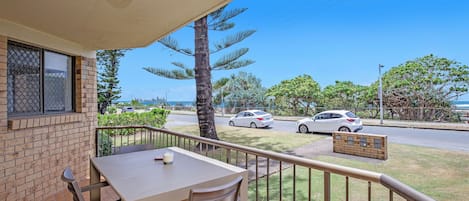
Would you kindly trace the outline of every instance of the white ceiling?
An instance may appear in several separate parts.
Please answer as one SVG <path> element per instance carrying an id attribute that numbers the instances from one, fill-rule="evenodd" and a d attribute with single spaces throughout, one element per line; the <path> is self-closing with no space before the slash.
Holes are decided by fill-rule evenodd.
<path id="1" fill-rule="evenodd" d="M 139 47 L 146 46 L 175 30 L 227 4 L 231 0 L 0 0 L 0 18 L 38 30 L 82 45 L 92 50 L 103 49 L 113 49 Z"/>

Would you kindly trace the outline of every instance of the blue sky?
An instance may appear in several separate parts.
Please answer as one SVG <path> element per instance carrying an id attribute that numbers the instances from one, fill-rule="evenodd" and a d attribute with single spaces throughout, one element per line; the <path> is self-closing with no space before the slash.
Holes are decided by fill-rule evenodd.
<path id="1" fill-rule="evenodd" d="M 219 56 L 237 48 L 247 47 L 251 50 L 243 58 L 255 59 L 256 63 L 242 69 L 227 71 L 212 71 L 212 79 L 215 80 L 242 71 L 253 73 L 262 80 L 263 85 L 267 88 L 278 83 L 282 80 L 290 79 L 303 74 L 309 74 L 323 87 L 332 84 L 337 80 L 350 80 L 357 84 L 368 85 L 378 79 L 378 64 L 383 64 L 385 71 L 406 61 L 432 53 L 437 56 L 452 59 L 469 65 L 469 2 L 462 0 L 411 0 L 292 0 L 288 1 L 234 0 L 228 7 L 234 8 L 245 7 L 249 9 L 234 19 L 236 30 L 254 29 L 258 31 L 249 38 L 225 51 L 212 56 L 211 61 L 215 61 Z M 145 66 L 161 67 L 173 70 L 170 61 L 182 61 L 189 66 L 193 66 L 193 58 L 183 56 L 163 47 L 159 43 L 129 51 L 121 61 L 119 76 L 122 92 L 122 100 L 129 100 L 133 98 L 150 98 L 167 96 L 168 100 L 177 101 L 195 101 L 195 80 L 174 80 L 158 77 L 143 70 Z M 179 41 L 180 46 L 193 48 L 193 29 L 183 28 L 172 35 Z M 209 38 L 213 42 L 230 33 L 210 33 Z M 461 98 L 469 101 L 469 93 Z"/>

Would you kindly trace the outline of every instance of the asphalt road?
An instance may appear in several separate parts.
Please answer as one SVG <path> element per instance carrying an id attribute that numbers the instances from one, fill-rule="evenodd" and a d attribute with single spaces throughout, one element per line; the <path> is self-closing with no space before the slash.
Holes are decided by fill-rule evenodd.
<path id="1" fill-rule="evenodd" d="M 373 126 L 364 126 L 364 129 L 358 132 L 365 133 L 388 135 L 388 142 L 403 144 L 422 146 L 448 150 L 469 152 L 469 132 L 465 131 L 438 130 L 428 129 L 404 128 Z M 195 115 L 183 115 L 171 114 L 168 118 L 167 129 L 176 126 L 193 125 L 197 124 L 197 119 Z M 297 128 L 296 127 L 296 122 L 292 121 L 277 121 L 272 126 L 272 130 L 288 132 L 296 135 Z M 216 117 L 215 121 L 217 125 L 228 125 L 229 118 L 220 117 Z"/>

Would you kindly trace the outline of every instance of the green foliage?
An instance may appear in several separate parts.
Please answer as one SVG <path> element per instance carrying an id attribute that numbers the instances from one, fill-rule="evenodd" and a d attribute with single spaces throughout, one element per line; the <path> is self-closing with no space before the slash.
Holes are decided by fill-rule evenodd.
<path id="1" fill-rule="evenodd" d="M 353 82 L 349 81 L 336 81 L 334 85 L 330 85 L 325 87 L 322 93 L 324 99 L 320 102 L 324 107 L 332 109 L 344 109 L 353 110 L 354 108 L 365 107 L 367 102 L 364 102 L 366 92 L 369 87 L 354 84 Z"/>
<path id="2" fill-rule="evenodd" d="M 383 75 L 383 102 L 386 107 L 391 109 L 393 112 L 398 114 L 401 119 L 418 120 L 444 120 L 449 118 L 450 106 L 450 101 L 463 94 L 467 93 L 469 85 L 469 67 L 458 62 L 444 58 L 440 58 L 431 54 L 426 56 L 412 60 L 391 69 Z"/>
<path id="3" fill-rule="evenodd" d="M 98 115 L 98 126 L 114 126 L 135 125 L 145 125 L 160 128 L 166 123 L 166 119 L 169 114 L 169 110 L 159 108 L 155 108 L 148 112 L 139 113 L 135 112 L 131 112 L 118 114 L 112 114 Z M 131 132 L 124 132 L 124 134 L 128 134 Z M 112 135 L 114 133 L 109 133 Z"/>
<path id="4" fill-rule="evenodd" d="M 130 105 L 135 106 L 143 106 L 143 104 L 137 99 L 133 99 L 130 101 Z"/>
<path id="5" fill-rule="evenodd" d="M 105 113 L 108 106 L 112 105 L 113 101 L 115 101 L 120 98 L 121 89 L 118 85 L 119 81 L 117 76 L 119 67 L 120 59 L 124 56 L 127 49 L 120 49 L 116 50 L 100 50 L 96 52 L 97 57 L 98 73 L 98 82 L 97 86 L 98 98 L 98 110 L 101 114 Z"/>
<path id="6" fill-rule="evenodd" d="M 310 76 L 305 74 L 289 80 L 284 80 L 279 84 L 273 86 L 267 90 L 266 96 L 271 96 L 275 97 L 275 103 L 281 110 L 283 106 L 291 110 L 292 114 L 296 115 L 302 112 L 304 116 L 310 113 L 310 109 L 313 104 L 318 102 L 321 100 L 320 85 Z"/>
<path id="7" fill-rule="evenodd" d="M 226 107 L 233 107 L 234 110 L 236 107 L 247 108 L 259 106 L 263 106 L 265 102 L 265 97 L 266 89 L 261 85 L 261 80 L 254 75 L 250 73 L 242 72 L 237 73 L 239 74 L 233 74 L 228 78 L 222 78 L 214 83 L 214 88 L 218 93 L 214 97 L 214 101 L 217 105 L 221 103 L 221 98 L 224 98 Z M 232 112 L 238 112 L 233 110 Z"/>
<path id="8" fill-rule="evenodd" d="M 98 126 L 114 126 L 137 125 L 144 125 L 159 128 L 163 127 L 170 112 L 171 111 L 159 108 L 154 108 L 150 112 L 138 113 L 134 112 L 117 114 L 98 114 Z M 102 155 L 110 155 L 112 152 L 112 137 L 122 135 L 130 135 L 135 134 L 136 130 L 131 128 L 127 129 L 117 129 L 101 130 L 100 134 L 98 138 L 99 152 Z"/>
<path id="9" fill-rule="evenodd" d="M 117 107 L 113 106 L 111 106 L 107 108 L 108 115 L 109 114 L 116 114 L 117 112 Z"/>
<path id="10" fill-rule="evenodd" d="M 231 22 L 232 19 L 247 10 L 247 8 L 238 8 L 227 10 L 225 6 L 208 15 L 207 26 L 209 31 L 218 32 L 228 31 L 235 27 L 235 23 Z M 253 60 L 247 59 L 242 60 L 241 57 L 245 55 L 249 50 L 249 48 L 240 48 L 217 58 L 214 63 L 210 65 L 212 70 L 227 70 L 236 69 L 247 66 L 255 62 Z M 172 62 L 172 64 L 179 69 L 169 70 L 165 68 L 151 67 L 144 67 L 143 69 L 150 73 L 163 77 L 171 79 L 183 80 L 194 79 L 195 77 L 195 73 L 194 69 L 181 62 Z M 213 43 L 213 49 L 209 52 L 212 54 L 222 51 L 246 39 L 256 32 L 255 30 L 249 30 L 245 31 L 240 31 L 226 37 L 219 41 Z M 167 36 L 157 42 L 168 48 L 183 55 L 195 57 L 194 49 L 181 47 L 176 39 L 171 36 Z"/>

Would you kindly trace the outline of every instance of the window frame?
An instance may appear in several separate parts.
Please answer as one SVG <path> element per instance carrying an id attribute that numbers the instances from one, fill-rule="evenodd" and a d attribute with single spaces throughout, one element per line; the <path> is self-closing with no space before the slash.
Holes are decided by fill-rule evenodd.
<path id="1" fill-rule="evenodd" d="M 7 53 L 6 57 L 8 58 L 9 50 L 8 46 L 13 45 L 21 46 L 30 48 L 35 49 L 39 51 L 39 73 L 40 77 L 39 82 L 40 86 L 39 88 L 39 92 L 40 112 L 12 112 L 10 113 L 7 109 L 7 117 L 22 117 L 44 115 L 62 114 L 76 112 L 76 96 L 77 98 L 76 89 L 76 77 L 75 73 L 76 67 L 76 56 L 74 56 L 64 53 L 38 46 L 12 40 L 7 40 Z M 71 110 L 69 111 L 66 110 L 62 111 L 46 111 L 45 106 L 45 60 L 45 54 L 46 50 L 48 52 L 57 54 L 69 57 L 71 66 L 70 70 L 71 76 Z M 9 68 L 7 59 L 7 71 L 6 78 L 8 81 L 8 70 Z M 7 104 L 8 106 L 8 94 L 7 92 Z M 9 87 L 7 82 L 7 91 Z"/>

